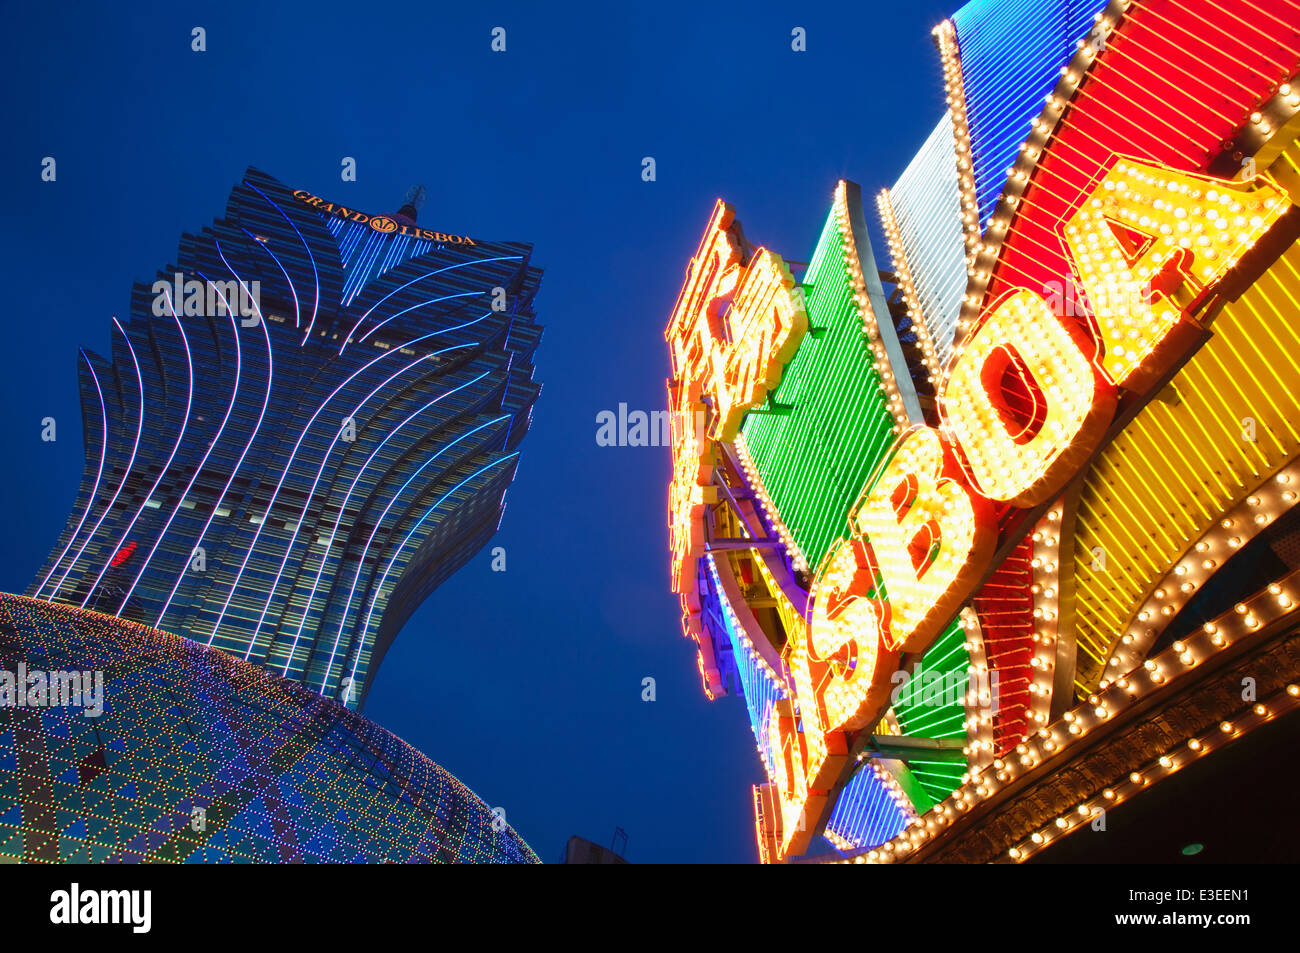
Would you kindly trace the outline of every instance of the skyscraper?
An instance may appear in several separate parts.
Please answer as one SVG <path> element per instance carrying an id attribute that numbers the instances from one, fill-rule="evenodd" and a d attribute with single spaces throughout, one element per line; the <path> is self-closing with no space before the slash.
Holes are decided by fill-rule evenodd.
<path id="1" fill-rule="evenodd" d="M 225 216 L 181 241 L 177 262 L 132 289 L 129 317 L 115 323 L 110 357 L 82 351 L 79 370 L 86 449 L 84 477 L 68 523 L 27 595 L 116 615 L 224 650 L 354 708 L 359 706 L 394 635 L 427 596 L 484 545 L 497 528 L 540 386 L 533 378 L 533 355 L 542 334 L 532 311 L 542 272 L 531 264 L 531 246 L 434 231 L 417 224 L 416 195 L 396 215 L 367 214 L 283 184 L 251 167 L 230 195 Z"/>

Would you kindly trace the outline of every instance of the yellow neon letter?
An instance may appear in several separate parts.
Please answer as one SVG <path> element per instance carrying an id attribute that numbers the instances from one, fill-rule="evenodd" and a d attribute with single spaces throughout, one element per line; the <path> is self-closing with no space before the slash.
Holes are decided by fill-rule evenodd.
<path id="1" fill-rule="evenodd" d="M 1065 225 L 1064 238 L 1070 260 L 1083 286 L 1097 344 L 1096 362 L 1110 381 L 1141 391 L 1168 362 L 1163 356 L 1186 339 L 1170 333 L 1185 318 L 1198 293 L 1217 282 L 1290 206 L 1287 195 L 1262 175 L 1251 182 L 1229 182 L 1122 159 L 1115 164 Z"/>
<path id="2" fill-rule="evenodd" d="M 972 483 L 987 497 L 1027 508 L 1052 497 L 1098 443 L 1112 417 L 1116 402 L 1113 388 L 1099 376 L 1070 334 L 1038 294 L 1020 289 L 992 306 L 949 370 L 942 397 L 942 417 L 961 447 Z"/>

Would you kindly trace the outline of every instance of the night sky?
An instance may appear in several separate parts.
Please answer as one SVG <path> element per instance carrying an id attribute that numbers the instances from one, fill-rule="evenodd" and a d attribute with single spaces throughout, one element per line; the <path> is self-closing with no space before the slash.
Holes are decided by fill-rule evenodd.
<path id="1" fill-rule="evenodd" d="M 662 330 L 715 197 L 733 202 L 748 238 L 797 261 L 807 261 L 840 176 L 861 182 L 880 263 L 885 264 L 873 195 L 893 182 L 942 114 L 941 71 L 929 30 L 959 4 L 954 0 L 882 5 L 749 4 L 716 13 L 705 4 L 627 4 L 561 12 L 540 4 L 277 4 L 17 4 L 7 7 L 0 71 L 6 93 L 0 183 L 8 348 L 1 384 L 7 436 L 0 488 L 8 537 L 0 553 L 0 590 L 24 592 L 58 535 L 76 495 L 83 464 L 76 347 L 108 353 L 112 315 L 125 315 L 131 285 L 174 261 L 180 234 L 211 223 L 248 165 L 365 213 L 394 212 L 414 182 L 430 190 L 419 223 L 430 229 L 532 243 L 545 274 L 536 307 L 546 331 L 535 361 L 544 386 L 497 540 L 507 551 L 507 572 L 494 574 L 486 549 L 429 599 L 400 634 L 379 672 L 364 713 L 440 762 L 506 817 L 548 863 L 557 860 L 572 833 L 607 845 L 616 826 L 626 829 L 631 862 L 753 862 L 756 858 L 749 787 L 762 773 L 740 699 L 705 700 L 667 577 L 667 448 L 597 447 L 598 411 L 663 408 L 668 364 Z M 57 419 L 58 441 L 40 441 L 40 420 Z M 207 29 L 207 52 L 191 52 L 192 27 Z M 57 159 L 57 182 L 41 182 L 42 157 Z M 342 157 L 356 158 L 357 182 L 340 181 Z M 807 52 L 791 52 L 791 29 L 807 29 Z M 507 52 L 489 49 L 495 26 L 506 28 Z M 656 158 L 657 182 L 641 181 L 644 156 Z M 657 701 L 641 701 L 644 677 L 656 678 Z"/>

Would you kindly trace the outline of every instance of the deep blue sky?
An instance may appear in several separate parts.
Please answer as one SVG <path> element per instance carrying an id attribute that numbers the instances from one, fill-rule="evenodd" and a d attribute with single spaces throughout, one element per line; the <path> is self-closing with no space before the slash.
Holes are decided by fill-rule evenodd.
<path id="1" fill-rule="evenodd" d="M 897 176 L 941 115 L 941 73 L 929 31 L 958 1 L 916 0 L 902 4 L 739 4 L 722 13 L 709 4 L 594 4 L 565 11 L 552 4 L 335 3 L 9 4 L 0 38 L 5 134 L 0 157 L 0 211 L 9 349 L 0 385 L 8 438 L 0 488 L 8 534 L 0 553 L 0 590 L 25 590 L 71 509 L 82 467 L 76 346 L 107 351 L 111 315 L 126 312 L 130 283 L 172 262 L 182 230 L 196 231 L 223 212 L 228 192 L 251 164 L 291 185 L 372 213 L 395 210 L 411 183 L 427 184 L 426 228 L 535 243 L 535 262 L 546 269 L 537 311 L 547 329 L 536 363 L 545 384 L 496 544 L 507 547 L 507 573 L 492 573 L 486 550 L 436 593 L 406 626 L 380 671 L 365 713 L 439 761 L 506 816 L 547 862 L 574 832 L 607 844 L 616 824 L 628 831 L 631 861 L 754 861 L 749 785 L 761 775 L 741 700 L 705 701 L 666 578 L 666 449 L 597 447 L 595 415 L 604 408 L 661 409 L 668 363 L 661 330 L 715 197 L 731 200 L 751 240 L 806 262 L 840 176 L 859 181 L 868 200 Z M 59 441 L 41 443 L 39 420 L 57 418 Z M 340 182 L 341 157 L 357 158 L 358 182 Z M 57 183 L 40 182 L 41 157 L 57 158 Z M 208 52 L 190 52 L 191 27 L 206 27 Z M 490 52 L 490 29 L 507 28 L 507 52 Z M 657 158 L 658 181 L 641 181 L 641 157 Z M 807 29 L 807 53 L 790 51 L 792 27 Z M 657 702 L 641 702 L 643 677 L 657 679 Z"/>

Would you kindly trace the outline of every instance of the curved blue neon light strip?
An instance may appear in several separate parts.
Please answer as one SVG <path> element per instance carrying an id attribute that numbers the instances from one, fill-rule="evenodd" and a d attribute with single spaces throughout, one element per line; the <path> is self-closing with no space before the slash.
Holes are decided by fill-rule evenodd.
<path id="1" fill-rule="evenodd" d="M 472 291 L 443 296 L 418 303 L 393 314 L 371 328 L 356 340 L 359 343 L 364 341 L 372 334 L 391 321 L 405 314 L 425 306 L 459 298 L 488 294 L 483 291 Z"/>
<path id="2" fill-rule="evenodd" d="M 254 631 L 259 632 L 272 602 L 279 582 L 287 565 L 287 561 L 305 518 L 316 489 L 322 477 L 326 466 L 338 441 L 336 437 L 326 449 L 313 482 L 306 495 L 303 506 L 294 523 L 295 527 L 286 547 L 284 556 L 269 591 Z M 362 407 L 382 389 L 398 377 L 429 359 L 432 355 L 426 354 L 403 366 L 375 387 L 357 403 L 344 419 L 355 419 Z"/>
<path id="3" fill-rule="evenodd" d="M 422 280 L 450 271 L 466 267 L 498 261 L 522 260 L 522 256 L 502 256 L 490 258 L 470 260 L 453 264 L 421 275 L 409 281 L 380 298 L 365 311 L 344 338 L 339 354 L 342 354 L 347 344 L 360 326 L 379 305 L 401 291 Z"/>
<path id="4" fill-rule="evenodd" d="M 325 564 L 332 549 L 332 545 L 337 535 L 342 513 L 346 511 L 356 487 L 371 463 L 387 443 L 411 421 L 445 398 L 453 395 L 487 377 L 489 372 L 485 371 L 477 377 L 449 391 L 443 392 L 415 411 L 403 421 L 395 426 L 371 452 L 354 477 L 339 508 L 340 520 L 335 521 L 323 552 L 319 559 L 317 571 L 294 638 L 294 642 L 284 669 L 286 675 L 308 614 L 319 586 Z"/>
<path id="5" fill-rule="evenodd" d="M 382 594 L 383 586 L 396 560 L 407 543 L 418 529 L 446 499 L 466 484 L 488 470 L 520 455 L 517 451 L 482 467 L 477 471 L 464 479 L 441 497 L 415 524 L 394 553 L 384 573 L 375 589 L 375 594 L 368 611 L 365 623 L 361 630 L 361 640 L 358 644 L 358 650 L 354 659 L 348 682 L 354 681 L 362 647 L 364 646 L 374 610 Z"/>
<path id="6" fill-rule="evenodd" d="M 511 415 L 504 415 L 487 422 L 457 437 L 439 450 L 414 471 L 397 491 L 392 495 L 384 509 L 376 519 L 365 545 L 358 559 L 356 571 L 345 605 L 340 616 L 339 627 L 336 634 L 322 684 L 324 690 L 349 612 L 369 549 L 384 520 L 405 490 L 418 475 L 444 453 L 463 440 L 488 427 L 507 419 Z M 389 561 L 390 568 L 396 554 Z"/>
<path id="7" fill-rule="evenodd" d="M 208 645 L 211 645 L 229 607 L 230 602 L 241 581 L 248 562 L 272 511 L 289 470 L 309 429 L 331 400 L 354 379 L 379 361 L 395 353 L 400 353 L 400 348 L 409 347 L 443 332 L 434 331 L 405 342 L 396 349 L 385 351 L 354 371 L 331 392 L 320 405 L 304 427 L 295 444 L 294 448 L 277 481 L 276 488 L 264 516 L 255 533 L 209 637 Z M 478 341 L 454 346 L 432 353 L 441 354 L 467 347 L 478 346 Z M 245 660 L 249 658 L 257 636 L 256 631 L 244 655 Z"/>

